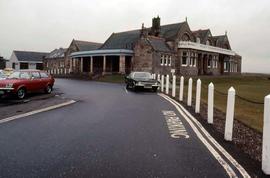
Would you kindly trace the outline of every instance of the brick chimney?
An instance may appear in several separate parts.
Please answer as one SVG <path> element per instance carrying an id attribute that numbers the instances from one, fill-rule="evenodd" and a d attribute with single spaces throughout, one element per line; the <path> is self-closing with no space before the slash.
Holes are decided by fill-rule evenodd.
<path id="1" fill-rule="evenodd" d="M 160 26 L 160 18 L 158 15 L 156 18 L 155 16 L 152 20 L 151 35 L 155 36 L 159 36 L 160 34 L 160 29 L 161 31 Z"/>

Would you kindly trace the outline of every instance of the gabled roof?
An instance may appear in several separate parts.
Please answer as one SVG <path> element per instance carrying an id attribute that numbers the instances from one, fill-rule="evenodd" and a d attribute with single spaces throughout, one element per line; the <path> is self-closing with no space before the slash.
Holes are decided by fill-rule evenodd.
<path id="1" fill-rule="evenodd" d="M 150 36 L 152 37 L 147 38 L 147 39 L 149 43 L 155 51 L 166 52 L 171 52 L 171 51 L 167 44 L 166 45 L 165 39 L 161 38 L 155 37 Z"/>
<path id="2" fill-rule="evenodd" d="M 167 40 L 175 40 L 175 39 L 178 34 L 178 33 L 183 25 L 187 23 L 186 20 L 185 22 L 170 24 L 161 26 L 161 31 L 160 36 L 166 39 Z"/>
<path id="3" fill-rule="evenodd" d="M 45 58 L 49 59 L 56 58 L 64 58 L 64 55 L 67 49 L 68 48 L 58 48 L 60 49 L 55 49 L 48 54 Z"/>
<path id="4" fill-rule="evenodd" d="M 100 49 L 133 49 L 134 45 L 136 42 L 140 37 L 141 30 L 139 29 L 136 30 L 128 31 L 117 33 L 113 33 L 101 47 Z M 181 22 L 183 23 L 178 23 L 165 25 L 161 26 L 160 33 L 160 37 L 165 38 L 165 40 L 174 40 L 182 26 L 188 22 Z M 150 28 L 146 28 L 146 30 L 150 31 Z"/>
<path id="5" fill-rule="evenodd" d="M 18 61 L 22 61 L 37 62 L 42 62 L 43 58 L 49 54 L 49 53 L 44 52 L 40 52 L 26 51 L 13 51 L 16 56 L 18 60 Z"/>
<path id="6" fill-rule="evenodd" d="M 95 50 L 99 48 L 101 48 L 99 47 L 103 44 L 99 43 L 86 41 L 74 40 L 73 40 L 76 46 L 78 47 L 79 51 L 86 51 Z"/>
<path id="7" fill-rule="evenodd" d="M 213 36 L 212 39 L 214 40 L 217 47 L 224 47 L 225 44 L 229 45 L 228 48 L 231 49 L 228 39 L 227 35 L 225 34 L 226 35 Z"/>
<path id="8" fill-rule="evenodd" d="M 209 33 L 211 36 L 211 32 L 210 29 L 203 29 L 205 30 L 199 29 L 201 30 L 194 31 L 192 32 L 194 36 L 200 38 L 201 42 L 201 43 L 205 44 L 208 38 Z"/>
<path id="9" fill-rule="evenodd" d="M 113 33 L 101 47 L 100 49 L 133 49 L 133 47 L 136 42 L 140 37 L 140 30 L 133 30 L 131 31 L 121 32 L 117 33 Z"/>

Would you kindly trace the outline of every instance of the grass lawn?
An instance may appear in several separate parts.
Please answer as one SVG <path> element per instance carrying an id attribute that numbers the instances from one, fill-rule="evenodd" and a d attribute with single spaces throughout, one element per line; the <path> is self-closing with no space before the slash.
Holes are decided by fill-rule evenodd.
<path id="1" fill-rule="evenodd" d="M 117 83 L 124 83 L 125 81 L 124 76 L 125 78 L 125 75 L 116 74 L 112 75 L 106 75 L 96 80 L 102 82 Z"/>
<path id="2" fill-rule="evenodd" d="M 260 102 L 264 103 L 264 97 L 270 93 L 270 76 L 263 75 L 257 76 L 236 76 L 214 77 L 210 77 L 204 76 L 200 77 L 202 84 L 202 92 L 201 97 L 203 102 L 207 103 L 207 91 L 208 93 L 207 87 L 210 82 L 213 82 L 215 89 L 223 93 L 227 93 L 228 89 L 232 86 L 236 89 L 236 94 L 242 97 L 253 101 Z M 235 104 L 235 118 L 247 125 L 261 132 L 262 132 L 263 122 L 263 114 L 264 104 L 257 104 L 251 103 L 236 97 Z M 226 112 L 227 96 L 222 95 L 216 92 L 215 91 L 214 98 L 214 106 L 221 111 Z M 197 78 L 194 78 L 193 85 L 193 98 L 195 98 L 196 88 L 196 82 Z M 185 79 L 185 86 L 184 91 L 186 97 L 187 94 L 187 83 L 188 79 Z"/>

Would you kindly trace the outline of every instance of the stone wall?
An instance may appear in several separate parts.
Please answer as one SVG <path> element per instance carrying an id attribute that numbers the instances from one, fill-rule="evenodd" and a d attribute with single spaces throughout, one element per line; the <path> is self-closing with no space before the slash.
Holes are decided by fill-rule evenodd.
<path id="1" fill-rule="evenodd" d="M 148 43 L 146 40 L 146 39 L 143 38 L 139 40 L 138 41 L 135 46 L 134 49 L 133 67 L 133 71 L 140 71 L 153 72 L 153 54 L 154 52 L 152 48 Z"/>

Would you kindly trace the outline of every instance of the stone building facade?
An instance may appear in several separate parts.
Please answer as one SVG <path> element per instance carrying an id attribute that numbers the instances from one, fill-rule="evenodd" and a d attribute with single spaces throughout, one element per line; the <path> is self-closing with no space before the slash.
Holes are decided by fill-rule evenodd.
<path id="1" fill-rule="evenodd" d="M 133 71 L 147 71 L 152 73 L 167 74 L 173 73 L 179 75 L 216 75 L 237 74 L 241 73 L 241 66 L 242 60 L 241 56 L 234 52 L 231 47 L 227 34 L 217 36 L 213 36 L 210 29 L 192 31 L 189 26 L 187 20 L 183 22 L 165 25 L 161 25 L 159 16 L 152 19 L 152 27 L 146 28 L 143 24 L 140 29 L 116 33 L 112 33 L 111 35 L 103 44 L 91 42 L 75 40 L 73 39 L 70 45 L 66 50 L 64 54 L 64 67 L 70 74 L 91 76 L 118 73 L 123 74 L 127 74 Z"/>
<path id="2" fill-rule="evenodd" d="M 179 23 L 164 25 L 160 25 L 160 18 L 156 17 L 152 19 L 152 27 L 146 28 L 143 24 L 140 29 L 116 33 L 114 33 L 101 45 L 94 49 L 89 49 L 81 50 L 73 39 L 72 42 L 65 55 L 66 60 L 65 65 L 74 73 L 82 73 L 91 75 L 102 74 L 107 74 L 118 73 L 127 74 L 131 71 L 147 71 L 152 73 L 167 74 L 175 73 L 177 75 L 187 75 L 191 76 L 202 75 L 216 75 L 237 74 L 241 73 L 241 56 L 237 54 L 232 50 L 227 34 L 217 36 L 213 36 L 210 29 L 192 31 L 189 26 L 187 20 L 183 22 Z"/>
<path id="3" fill-rule="evenodd" d="M 67 49 L 61 48 L 51 51 L 47 56 L 44 57 L 43 62 L 44 66 L 44 70 L 50 71 L 49 72 L 49 73 L 54 74 L 65 74 L 69 73 L 69 70 L 66 69 L 65 64 L 65 53 Z"/>

